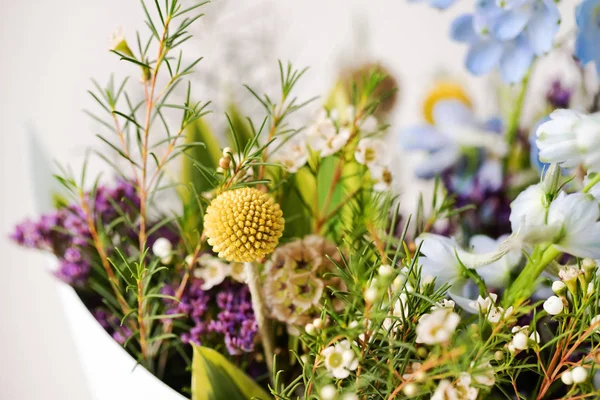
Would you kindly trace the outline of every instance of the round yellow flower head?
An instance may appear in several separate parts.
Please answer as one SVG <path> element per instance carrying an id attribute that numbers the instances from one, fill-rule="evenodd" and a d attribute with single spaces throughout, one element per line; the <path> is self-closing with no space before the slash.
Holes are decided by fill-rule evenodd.
<path id="1" fill-rule="evenodd" d="M 209 243 L 222 259 L 232 262 L 249 262 L 259 260 L 274 251 L 283 232 L 284 226 L 283 214 L 278 204 L 274 202 L 271 196 L 254 188 L 242 188 L 224 192 L 217 196 L 208 207 L 204 219 L 204 229 Z"/>
<path id="2" fill-rule="evenodd" d="M 472 105 L 470 98 L 464 90 L 462 86 L 455 82 L 451 81 L 439 81 L 428 94 L 423 105 L 423 110 L 424 118 L 430 123 L 434 124 L 433 109 L 437 102 L 444 100 L 458 100 L 470 108 Z"/>

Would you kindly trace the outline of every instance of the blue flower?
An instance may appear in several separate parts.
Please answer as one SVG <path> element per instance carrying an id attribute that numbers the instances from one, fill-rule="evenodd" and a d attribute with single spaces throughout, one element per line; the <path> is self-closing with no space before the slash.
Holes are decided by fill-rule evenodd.
<path id="1" fill-rule="evenodd" d="M 600 0 L 585 0 L 577 7 L 576 14 L 576 20 L 578 29 L 575 46 L 575 56 L 580 60 L 582 64 L 586 64 L 590 62 L 595 62 L 596 70 L 600 77 Z"/>
<path id="2" fill-rule="evenodd" d="M 450 6 L 454 4 L 456 0 L 428 0 L 429 5 L 434 8 L 436 8 L 441 10 L 449 8 Z M 422 2 L 422 0 L 409 0 L 409 1 L 417 3 L 418 2 Z"/>
<path id="3" fill-rule="evenodd" d="M 427 124 L 411 127 L 402 132 L 401 139 L 402 146 L 408 150 L 423 150 L 430 156 L 416 167 L 415 173 L 419 178 L 428 179 L 454 168 L 462 173 L 455 176 L 457 186 L 461 186 L 465 191 L 469 191 L 474 175 L 464 170 L 465 164 L 470 171 L 474 165 L 470 161 L 475 160 L 477 181 L 493 190 L 497 189 L 502 182 L 502 171 L 497 164 L 497 160 L 506 154 L 507 146 L 501 134 L 501 122 L 497 119 L 493 119 L 483 122 L 477 120 L 468 106 L 457 100 L 440 100 L 433 108 L 433 124 Z M 468 181 L 461 181 L 468 176 Z"/>
<path id="4" fill-rule="evenodd" d="M 493 0 L 483 0 L 477 4 L 475 13 L 458 16 L 452 23 L 450 36 L 456 41 L 466 43 L 470 46 L 466 59 L 466 65 L 470 72 L 477 76 L 486 74 L 498 68 L 504 81 L 510 83 L 519 82 L 524 78 L 535 56 L 547 53 L 552 47 L 555 35 L 558 31 L 560 16 L 557 8 L 552 0 L 513 0 L 503 1 L 500 5 Z"/>

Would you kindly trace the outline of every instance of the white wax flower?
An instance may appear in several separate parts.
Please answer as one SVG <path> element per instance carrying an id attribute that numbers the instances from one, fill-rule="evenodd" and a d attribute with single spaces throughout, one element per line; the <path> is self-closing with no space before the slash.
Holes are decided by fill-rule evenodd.
<path id="1" fill-rule="evenodd" d="M 561 374 L 561 381 L 566 385 L 572 385 L 573 383 L 573 377 L 571 371 L 567 370 Z"/>
<path id="2" fill-rule="evenodd" d="M 551 315 L 556 315 L 560 314 L 563 310 L 564 306 L 562 301 L 563 300 L 556 296 L 551 296 L 543 303 L 543 307 L 546 312 Z"/>
<path id="3" fill-rule="evenodd" d="M 561 294 L 565 291 L 566 287 L 565 283 L 561 281 L 554 281 L 552 284 L 552 291 L 557 294 Z"/>
<path id="4" fill-rule="evenodd" d="M 456 387 L 457 391 L 461 394 L 460 398 L 466 400 L 477 400 L 478 395 L 479 391 L 478 389 L 471 386 L 472 376 L 466 372 L 462 372 L 459 377 L 456 383 Z"/>
<path id="5" fill-rule="evenodd" d="M 431 397 L 431 400 L 442 400 L 455 399 L 459 399 L 459 394 L 450 381 L 444 379 L 440 381 L 436 389 Z"/>
<path id="6" fill-rule="evenodd" d="M 332 120 L 327 115 L 324 109 L 308 132 L 308 143 L 312 149 L 320 153 L 321 157 L 326 157 L 335 153 L 341 149 L 347 142 L 351 135 L 350 130 L 341 127 L 338 131 Z"/>
<path id="7" fill-rule="evenodd" d="M 494 370 L 489 360 L 478 365 L 474 372 L 472 374 L 472 378 L 479 384 L 491 387 L 496 383 Z"/>
<path id="8" fill-rule="evenodd" d="M 370 167 L 374 165 L 386 165 L 388 161 L 386 149 L 386 144 L 383 140 L 374 138 L 362 138 L 359 142 L 355 151 L 355 158 L 358 163 Z"/>
<path id="9" fill-rule="evenodd" d="M 576 111 L 560 109 L 553 112 L 550 116 L 550 120 L 540 125 L 537 130 L 537 145 L 540 150 L 539 157 L 541 161 L 546 162 L 560 163 L 563 167 L 574 167 L 583 164 L 589 172 L 600 172 L 600 116 L 596 114 L 586 115 Z"/>
<path id="10" fill-rule="evenodd" d="M 152 250 L 153 254 L 160 258 L 163 264 L 169 264 L 172 259 L 172 244 L 168 239 L 161 237 L 156 240 L 152 246 Z"/>
<path id="11" fill-rule="evenodd" d="M 288 142 L 280 148 L 273 154 L 272 161 L 281 164 L 291 173 L 295 173 L 306 164 L 309 155 L 306 143 L 302 141 L 297 140 L 292 142 Z"/>
<path id="12" fill-rule="evenodd" d="M 333 400 L 336 398 L 337 394 L 337 390 L 335 386 L 331 384 L 329 384 L 322 387 L 319 393 L 321 397 L 321 399 L 326 400 Z"/>
<path id="13" fill-rule="evenodd" d="M 458 314 L 448 309 L 438 309 L 429 314 L 425 314 L 421 316 L 417 325 L 416 330 L 417 336 L 416 343 L 433 344 L 447 342 L 452 336 L 461 319 Z"/>
<path id="14" fill-rule="evenodd" d="M 525 333 L 521 332 L 517 332 L 514 336 L 511 343 L 512 343 L 513 347 L 518 350 L 524 350 L 528 348 L 528 343 L 529 339 L 527 335 Z"/>
<path id="15" fill-rule="evenodd" d="M 230 273 L 230 266 L 219 259 L 209 255 L 205 255 L 199 258 L 199 263 L 201 267 L 194 270 L 194 276 L 204 281 L 200 287 L 203 290 L 209 290 L 215 286 L 221 284 Z"/>
<path id="16" fill-rule="evenodd" d="M 574 385 L 575 384 L 577 384 L 582 383 L 586 381 L 588 377 L 588 373 L 586 369 L 585 368 L 581 366 L 576 366 L 578 367 L 573 368 L 571 372 Z"/>
<path id="17" fill-rule="evenodd" d="M 393 177 L 391 171 L 388 167 L 379 165 L 372 165 L 369 169 L 373 183 L 373 190 L 376 192 L 383 192 L 391 189 L 393 181 Z"/>
<path id="18" fill-rule="evenodd" d="M 350 371 L 354 371 L 358 366 L 358 359 L 347 340 L 343 340 L 335 344 L 324 349 L 321 354 L 324 358 L 324 363 L 326 368 L 332 375 L 334 377 L 338 379 L 342 379 L 346 378 L 350 375 Z"/>
<path id="19" fill-rule="evenodd" d="M 379 267 L 378 270 L 379 275 L 383 277 L 388 277 L 392 275 L 394 271 L 394 269 L 389 265 L 384 264 Z"/>

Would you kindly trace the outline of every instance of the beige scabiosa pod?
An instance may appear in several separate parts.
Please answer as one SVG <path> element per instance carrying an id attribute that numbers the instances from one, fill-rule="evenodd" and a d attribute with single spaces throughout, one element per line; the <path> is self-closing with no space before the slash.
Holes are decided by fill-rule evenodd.
<path id="1" fill-rule="evenodd" d="M 213 200 L 207 209 L 204 219 L 204 227 L 208 242 L 220 258 L 232 262 L 251 262 L 260 260 L 274 251 L 283 232 L 284 226 L 283 214 L 279 206 L 270 195 L 255 188 L 240 188 L 221 193 Z"/>

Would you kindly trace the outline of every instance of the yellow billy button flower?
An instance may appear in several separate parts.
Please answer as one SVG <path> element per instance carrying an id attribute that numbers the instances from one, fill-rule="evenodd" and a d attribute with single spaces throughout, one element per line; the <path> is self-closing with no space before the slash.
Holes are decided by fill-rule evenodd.
<path id="1" fill-rule="evenodd" d="M 269 195 L 254 188 L 242 188 L 224 192 L 217 196 L 208 207 L 204 219 L 205 232 L 209 243 L 222 259 L 232 262 L 250 262 L 259 260 L 274 251 L 283 232 L 284 226 L 284 221 L 280 207 Z"/>
<path id="2" fill-rule="evenodd" d="M 428 94 L 423 105 L 423 114 L 426 121 L 433 124 L 434 122 L 433 111 L 435 106 L 439 101 L 446 100 L 457 100 L 465 104 L 465 105 L 469 107 L 473 106 L 469 97 L 461 86 L 455 82 L 446 80 L 438 82 Z"/>

